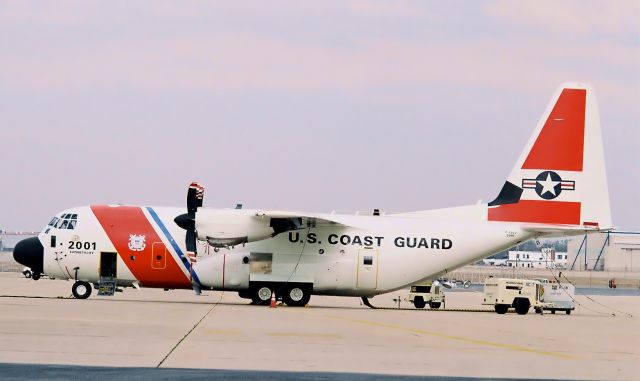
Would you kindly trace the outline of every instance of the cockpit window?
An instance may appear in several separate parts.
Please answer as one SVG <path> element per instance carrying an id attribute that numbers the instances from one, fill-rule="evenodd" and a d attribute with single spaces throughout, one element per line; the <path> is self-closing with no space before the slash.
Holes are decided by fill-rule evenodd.
<path id="1" fill-rule="evenodd" d="M 60 229 L 75 229 L 77 222 L 77 214 L 65 213 L 60 218 L 54 217 L 48 225 L 49 226 Z"/>

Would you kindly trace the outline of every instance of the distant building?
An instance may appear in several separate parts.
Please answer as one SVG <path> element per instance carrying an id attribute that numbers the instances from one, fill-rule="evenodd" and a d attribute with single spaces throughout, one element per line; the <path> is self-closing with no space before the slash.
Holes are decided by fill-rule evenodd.
<path id="1" fill-rule="evenodd" d="M 568 241 L 568 251 L 569 255 L 567 269 L 582 271 L 621 271 L 640 272 L 640 232 L 631 232 L 615 231 L 607 233 L 597 233 L 579 236 L 574 237 Z"/>
<path id="2" fill-rule="evenodd" d="M 529 268 L 556 268 L 563 269 L 567 267 L 567 252 L 556 252 L 554 248 L 544 248 L 539 251 L 509 251 L 506 263 L 508 267 Z"/>
<path id="3" fill-rule="evenodd" d="M 20 232 L 12 231 L 0 230 L 0 251 L 12 252 L 16 244 L 23 239 L 35 236 L 39 233 L 35 232 Z"/>

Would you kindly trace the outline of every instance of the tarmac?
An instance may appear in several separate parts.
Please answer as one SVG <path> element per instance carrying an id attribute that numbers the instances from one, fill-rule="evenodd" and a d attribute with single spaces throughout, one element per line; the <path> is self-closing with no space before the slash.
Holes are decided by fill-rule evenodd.
<path id="1" fill-rule="evenodd" d="M 407 291 L 400 291 L 371 298 L 372 304 L 388 308 L 368 309 L 356 298 L 313 296 L 309 306 L 302 308 L 253 306 L 233 292 L 205 292 L 201 297 L 188 290 L 128 289 L 111 297 L 98 297 L 95 292 L 87 301 L 69 298 L 72 282 L 44 279 L 33 281 L 15 273 L 1 273 L 0 278 L 0 378 L 94 379 L 113 378 L 278 379 L 366 379 L 425 378 L 577 379 L 637 380 L 640 372 L 640 297 L 636 294 L 577 295 L 578 306 L 571 315 L 558 314 L 498 315 L 482 304 L 482 292 L 447 292 L 446 310 L 416 310 L 406 301 Z"/>

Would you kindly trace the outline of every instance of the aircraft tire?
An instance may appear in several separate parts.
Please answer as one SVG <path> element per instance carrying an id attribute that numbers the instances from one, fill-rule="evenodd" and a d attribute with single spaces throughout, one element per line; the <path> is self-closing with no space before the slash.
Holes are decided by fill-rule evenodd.
<path id="1" fill-rule="evenodd" d="M 310 298 L 310 293 L 306 288 L 298 286 L 292 286 L 287 289 L 283 296 L 283 300 L 287 306 L 294 307 L 304 307 L 309 302 Z"/>
<path id="2" fill-rule="evenodd" d="M 431 309 L 439 309 L 441 305 L 441 302 L 429 302 L 429 305 Z"/>
<path id="3" fill-rule="evenodd" d="M 508 312 L 509 305 L 503 304 L 497 304 L 494 306 L 496 314 L 506 314 L 507 310 Z"/>
<path id="4" fill-rule="evenodd" d="M 86 299 L 91 295 L 92 289 L 91 285 L 87 282 L 81 281 L 77 281 L 73 284 L 72 289 L 72 293 L 76 299 Z"/>
<path id="5" fill-rule="evenodd" d="M 271 296 L 273 292 L 272 289 L 265 285 L 254 287 L 253 291 L 252 300 L 253 304 L 258 305 L 266 305 L 270 303 Z"/>
<path id="6" fill-rule="evenodd" d="M 416 296 L 414 299 L 413 304 L 414 302 L 414 307 L 420 309 L 424 308 L 426 304 L 422 296 Z"/>

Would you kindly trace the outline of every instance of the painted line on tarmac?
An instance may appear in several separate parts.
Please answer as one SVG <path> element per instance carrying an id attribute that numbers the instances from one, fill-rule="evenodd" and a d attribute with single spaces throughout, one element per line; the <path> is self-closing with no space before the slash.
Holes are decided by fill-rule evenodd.
<path id="1" fill-rule="evenodd" d="M 379 322 L 359 319 L 354 319 L 331 315 L 327 315 L 328 317 L 336 320 L 340 320 L 382 328 L 387 328 L 412 333 L 442 338 L 450 340 L 498 348 L 530 353 L 568 360 L 576 360 L 578 357 L 562 353 L 542 350 L 511 344 L 500 343 L 460 336 L 451 335 L 440 332 L 414 328 L 393 324 Z"/>
<path id="2" fill-rule="evenodd" d="M 205 334 L 210 335 L 235 336 L 243 336 L 244 334 L 245 333 L 240 330 L 228 329 L 209 329 L 204 331 Z"/>
<path id="3" fill-rule="evenodd" d="M 274 337 L 285 337 L 308 338 L 313 338 L 334 339 L 343 339 L 343 336 L 338 334 L 313 333 L 286 332 L 272 332 L 267 335 Z"/>

